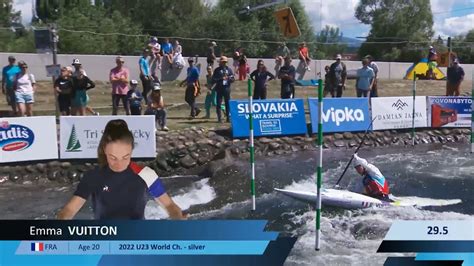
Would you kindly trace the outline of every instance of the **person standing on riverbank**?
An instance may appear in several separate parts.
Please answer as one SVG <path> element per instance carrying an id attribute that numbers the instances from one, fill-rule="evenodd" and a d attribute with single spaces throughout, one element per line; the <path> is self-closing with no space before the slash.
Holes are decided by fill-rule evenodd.
<path id="1" fill-rule="evenodd" d="M 16 75 L 21 72 L 21 70 L 19 66 L 15 64 L 16 60 L 17 59 L 13 56 L 9 56 L 8 59 L 9 64 L 2 69 L 2 93 L 6 95 L 7 104 L 10 105 L 13 113 L 14 114 L 11 115 L 16 116 L 17 112 L 17 106 L 16 101 L 15 92 L 13 88 L 13 85 L 15 78 Z"/>
<path id="2" fill-rule="evenodd" d="M 462 81 L 463 81 L 465 73 L 463 69 L 459 64 L 459 60 L 457 58 L 453 60 L 453 65 L 447 69 L 447 75 L 446 92 L 446 96 L 459 96 L 460 94 L 461 89 L 460 89 Z"/>
<path id="3" fill-rule="evenodd" d="M 129 81 L 129 70 L 124 65 L 124 60 L 120 55 L 116 59 L 116 67 L 110 70 L 109 79 L 111 83 L 112 87 L 112 115 L 117 115 L 120 102 L 121 100 L 125 111 L 125 115 L 130 115 L 130 110 L 129 103 L 126 98 L 129 89 L 128 85 Z"/>
<path id="4" fill-rule="evenodd" d="M 221 106 L 222 102 L 222 98 L 224 98 L 225 106 L 226 122 L 230 122 L 230 109 L 229 105 L 231 90 L 231 85 L 235 79 L 232 69 L 227 66 L 228 62 L 228 58 L 225 56 L 221 56 L 219 61 L 220 66 L 214 70 L 212 78 L 214 85 L 215 83 L 215 89 L 217 94 L 216 103 L 217 101 L 216 110 L 219 123 L 222 123 Z"/>
<path id="5" fill-rule="evenodd" d="M 340 54 L 336 54 L 336 62 L 332 63 L 329 70 L 329 76 L 331 89 L 331 93 L 332 97 L 342 97 L 343 91 L 344 89 L 345 91 L 345 85 L 347 74 L 346 65 L 340 60 L 342 60 L 342 56 Z"/>
<path id="6" fill-rule="evenodd" d="M 70 76 L 69 69 L 66 67 L 62 67 L 61 70 L 60 76 L 55 80 L 54 84 L 54 88 L 57 94 L 57 99 L 60 113 L 64 116 L 67 116 L 71 114 L 71 104 L 73 92 L 73 87 L 72 80 Z"/>
<path id="7" fill-rule="evenodd" d="M 15 75 L 13 86 L 15 93 L 15 101 L 17 105 L 17 113 L 19 117 L 28 116 L 32 116 L 33 114 L 34 94 L 36 90 L 36 83 L 34 75 L 28 72 L 28 65 L 23 61 L 19 61 L 18 65 L 21 71 Z"/>
<path id="8" fill-rule="evenodd" d="M 281 94 L 280 94 L 282 99 L 291 99 L 295 97 L 295 79 L 296 71 L 295 67 L 291 64 L 291 56 L 290 58 L 289 56 L 285 58 L 285 62 L 283 66 L 280 68 L 278 76 L 281 80 Z"/>
<path id="9" fill-rule="evenodd" d="M 373 70 L 368 66 L 369 62 L 368 58 L 363 58 L 362 63 L 363 67 L 357 70 L 356 91 L 357 97 L 368 97 L 373 85 L 375 75 Z"/>
<path id="10" fill-rule="evenodd" d="M 253 99 L 262 99 L 262 100 L 267 98 L 267 81 L 269 81 L 276 78 L 275 77 L 272 73 L 271 73 L 267 71 L 267 69 L 264 64 L 263 60 L 260 60 L 257 65 L 257 69 L 253 71 L 250 75 L 251 80 L 254 81 L 254 92 Z"/>
<path id="11" fill-rule="evenodd" d="M 200 94 L 200 90 L 199 75 L 200 75 L 199 70 L 194 64 L 194 60 L 191 56 L 188 59 L 189 66 L 187 70 L 187 75 L 186 79 L 181 82 L 180 86 L 186 85 L 185 98 L 186 103 L 188 103 L 191 109 L 190 114 L 190 119 L 194 119 L 202 111 L 196 107 L 196 97 Z"/>

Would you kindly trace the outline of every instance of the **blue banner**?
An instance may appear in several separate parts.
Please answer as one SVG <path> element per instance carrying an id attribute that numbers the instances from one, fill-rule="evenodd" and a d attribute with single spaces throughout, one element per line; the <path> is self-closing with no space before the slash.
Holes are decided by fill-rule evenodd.
<path id="1" fill-rule="evenodd" d="M 440 127 L 471 127 L 471 108 L 472 100 L 470 97 L 444 96 L 429 96 L 428 99 L 428 110 L 429 115 L 428 119 L 429 123 L 433 128 Z"/>
<path id="2" fill-rule="evenodd" d="M 253 101 L 253 108 L 254 136 L 287 135 L 306 134 L 307 130 L 305 116 L 304 103 L 302 99 L 290 99 L 286 100 L 278 99 L 272 99 L 268 100 L 257 100 Z M 249 137 L 249 117 L 250 109 L 248 100 L 231 100 L 230 104 L 231 120 L 233 133 L 233 137 Z"/>
<path id="3" fill-rule="evenodd" d="M 323 133 L 332 132 L 342 132 L 365 131 L 371 123 L 368 98 L 323 98 L 323 112 L 322 116 L 323 122 Z M 318 98 L 309 98 L 308 100 L 309 104 L 312 128 L 313 134 L 316 134 L 318 130 Z"/>

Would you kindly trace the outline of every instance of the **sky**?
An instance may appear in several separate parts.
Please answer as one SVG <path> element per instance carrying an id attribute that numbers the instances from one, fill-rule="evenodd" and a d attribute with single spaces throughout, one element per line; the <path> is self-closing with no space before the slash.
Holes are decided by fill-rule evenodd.
<path id="1" fill-rule="evenodd" d="M 345 36 L 354 38 L 367 36 L 370 30 L 370 26 L 362 24 L 354 17 L 354 12 L 359 0 L 301 0 L 311 20 L 312 25 L 316 31 L 320 30 L 322 26 L 329 25 L 339 27 Z M 474 28 L 474 0 L 430 0 L 434 19 L 434 23 L 435 37 L 439 35 L 443 37 L 454 36 L 467 33 L 469 30 Z M 31 20 L 32 12 L 32 0 L 13 0 L 15 10 L 21 11 L 24 24 L 28 24 Z M 219 0 L 205 0 L 210 3 L 215 3 Z"/>

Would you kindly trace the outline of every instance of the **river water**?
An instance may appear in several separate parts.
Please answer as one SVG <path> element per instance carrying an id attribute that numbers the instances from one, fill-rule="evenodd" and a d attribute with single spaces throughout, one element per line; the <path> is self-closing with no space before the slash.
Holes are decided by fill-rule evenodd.
<path id="1" fill-rule="evenodd" d="M 257 211 L 251 212 L 250 184 L 249 180 L 248 161 L 236 160 L 233 164 L 221 170 L 212 178 L 192 176 L 175 176 L 162 178 L 168 190 L 179 205 L 189 213 L 191 219 L 264 219 L 269 220 L 267 230 L 278 231 L 283 234 L 299 237 L 285 265 L 382 265 L 388 254 L 377 254 L 376 251 L 393 220 L 449 220 L 474 218 L 474 155 L 468 154 L 468 145 L 453 144 L 449 145 L 421 145 L 414 147 L 360 149 L 359 155 L 379 167 L 389 181 L 391 193 L 406 200 L 412 200 L 426 207 L 390 207 L 381 209 L 347 210 L 323 206 L 321 248 L 319 252 L 314 251 L 315 208 L 306 203 L 299 202 L 274 192 L 273 187 L 296 190 L 315 191 L 314 175 L 317 162 L 317 152 L 300 152 L 286 157 L 257 158 L 256 174 L 257 178 Z M 73 193 L 73 187 L 48 184 L 19 184 L 5 183 L 0 185 L 0 219 L 52 219 L 57 211 Z M 347 150 L 325 150 L 323 162 L 324 166 L 323 187 L 329 188 L 334 186 L 351 156 L 351 152 Z M 340 186 L 353 191 L 361 191 L 361 179 L 350 166 Z M 146 215 L 148 219 L 160 219 L 166 217 L 165 212 L 151 200 L 146 207 Z M 89 219 L 93 216 L 89 205 L 78 214 L 77 218 Z M 461 203 L 449 205 L 454 199 L 461 199 Z"/>

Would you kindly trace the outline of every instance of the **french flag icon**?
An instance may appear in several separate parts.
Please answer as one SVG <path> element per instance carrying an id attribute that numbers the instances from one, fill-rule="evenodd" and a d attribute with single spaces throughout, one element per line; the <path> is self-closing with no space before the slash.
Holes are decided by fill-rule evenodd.
<path id="1" fill-rule="evenodd" d="M 32 242 L 31 245 L 31 251 L 39 252 L 44 251 L 44 243 L 40 242 Z"/>

